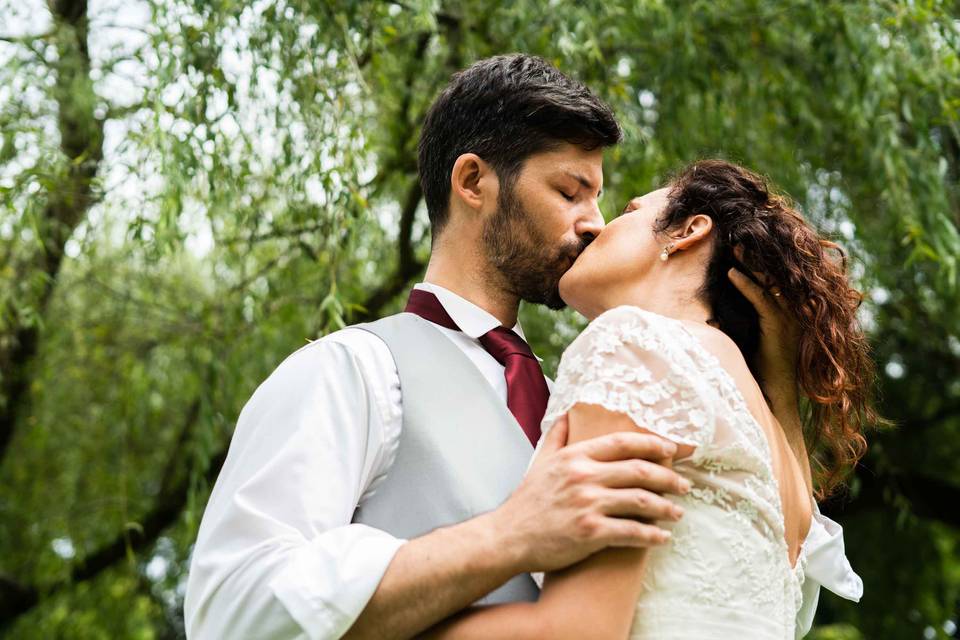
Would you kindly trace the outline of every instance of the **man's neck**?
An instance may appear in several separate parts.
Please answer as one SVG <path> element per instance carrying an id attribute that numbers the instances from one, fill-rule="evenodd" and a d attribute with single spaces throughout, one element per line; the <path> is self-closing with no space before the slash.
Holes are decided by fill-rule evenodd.
<path id="1" fill-rule="evenodd" d="M 486 311 L 498 319 L 504 327 L 512 327 L 516 324 L 519 306 L 519 299 L 506 291 L 496 277 L 484 282 L 484 274 L 489 273 L 489 268 L 482 264 L 477 256 L 459 255 L 455 257 L 447 255 L 444 251 L 435 251 L 432 254 L 424 277 L 424 281 L 447 289 Z"/>

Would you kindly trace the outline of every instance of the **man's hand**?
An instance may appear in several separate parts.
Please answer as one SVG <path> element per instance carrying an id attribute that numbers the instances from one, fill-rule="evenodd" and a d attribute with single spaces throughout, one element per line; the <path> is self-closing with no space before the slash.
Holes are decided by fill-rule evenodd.
<path id="1" fill-rule="evenodd" d="M 795 316 L 782 299 L 775 287 L 766 286 L 767 280 L 765 274 L 754 272 L 753 277 L 765 286 L 761 287 L 736 268 L 728 272 L 729 279 L 751 303 L 758 313 L 761 330 L 760 361 L 759 366 L 765 393 L 774 405 L 775 414 L 781 411 L 796 411 L 798 395 L 796 374 L 800 328 Z"/>
<path id="2" fill-rule="evenodd" d="M 547 436 L 537 457 L 521 485 L 501 507 L 489 514 L 507 549 L 513 552 L 516 572 L 549 571 L 568 566 L 607 546 L 645 547 L 662 544 L 669 540 L 668 532 L 651 523 L 656 520 L 679 520 L 683 511 L 659 493 L 685 494 L 691 485 L 668 467 L 677 446 L 651 434 L 619 432 L 565 446 L 568 427 L 565 417 L 557 421 Z"/>
<path id="3" fill-rule="evenodd" d="M 683 512 L 659 493 L 685 494 L 690 485 L 670 468 L 677 446 L 655 435 L 636 432 L 616 432 L 568 444 L 568 418 L 558 420 L 543 443 L 523 482 L 499 508 L 447 527 L 441 527 L 407 542 L 398 550 L 371 599 L 345 637 L 352 639 L 410 638 L 488 594 L 518 574 L 565 568 L 608 546 L 647 547 L 667 542 L 667 532 L 651 523 L 656 520 L 677 520 Z"/>

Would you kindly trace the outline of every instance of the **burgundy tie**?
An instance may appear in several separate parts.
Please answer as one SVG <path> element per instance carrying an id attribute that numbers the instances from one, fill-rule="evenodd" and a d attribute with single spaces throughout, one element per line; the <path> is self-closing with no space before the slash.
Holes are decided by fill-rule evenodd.
<path id="1" fill-rule="evenodd" d="M 504 367 L 507 386 L 507 406 L 519 423 L 530 442 L 535 445 L 541 434 L 540 425 L 546 409 L 549 392 L 540 365 L 529 346 L 521 337 L 511 330 L 500 326 L 479 337 L 479 341 L 486 351 Z M 413 289 L 410 294 L 405 310 L 443 327 L 457 331 L 461 331 L 434 294 L 420 289 Z"/>

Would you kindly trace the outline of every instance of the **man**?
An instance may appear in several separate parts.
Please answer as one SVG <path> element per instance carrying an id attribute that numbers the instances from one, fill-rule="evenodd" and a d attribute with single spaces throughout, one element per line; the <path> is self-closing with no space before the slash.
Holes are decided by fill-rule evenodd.
<path id="1" fill-rule="evenodd" d="M 418 169 L 432 228 L 432 253 L 424 281 L 412 291 L 406 313 L 336 332 L 295 352 L 261 385 L 241 413 L 229 454 L 205 512 L 192 559 L 185 604 L 187 634 L 193 638 L 409 638 L 474 602 L 534 600 L 538 592 L 528 573 L 566 567 L 607 546 L 647 546 L 666 542 L 657 520 L 678 519 L 682 513 L 660 493 L 685 493 L 690 487 L 666 465 L 676 448 L 648 434 L 621 433 L 565 447 L 565 428 L 553 428 L 527 473 L 550 389 L 516 321 L 520 300 L 562 308 L 556 283 L 604 224 L 597 202 L 601 190 L 603 149 L 619 142 L 622 132 L 610 109 L 584 87 L 537 57 L 512 55 L 483 60 L 455 76 L 430 109 L 421 134 Z"/>

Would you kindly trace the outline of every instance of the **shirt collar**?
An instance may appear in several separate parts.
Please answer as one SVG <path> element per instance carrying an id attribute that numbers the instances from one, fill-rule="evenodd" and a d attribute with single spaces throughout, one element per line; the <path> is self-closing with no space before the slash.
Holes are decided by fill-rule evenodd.
<path id="1" fill-rule="evenodd" d="M 438 299 L 445 310 L 465 335 L 473 339 L 477 339 L 489 331 L 501 325 L 500 321 L 494 316 L 485 310 L 464 298 L 449 290 L 433 283 L 422 282 L 415 285 L 414 288 L 427 291 L 434 294 Z M 526 341 L 519 320 L 511 329 Z"/>

